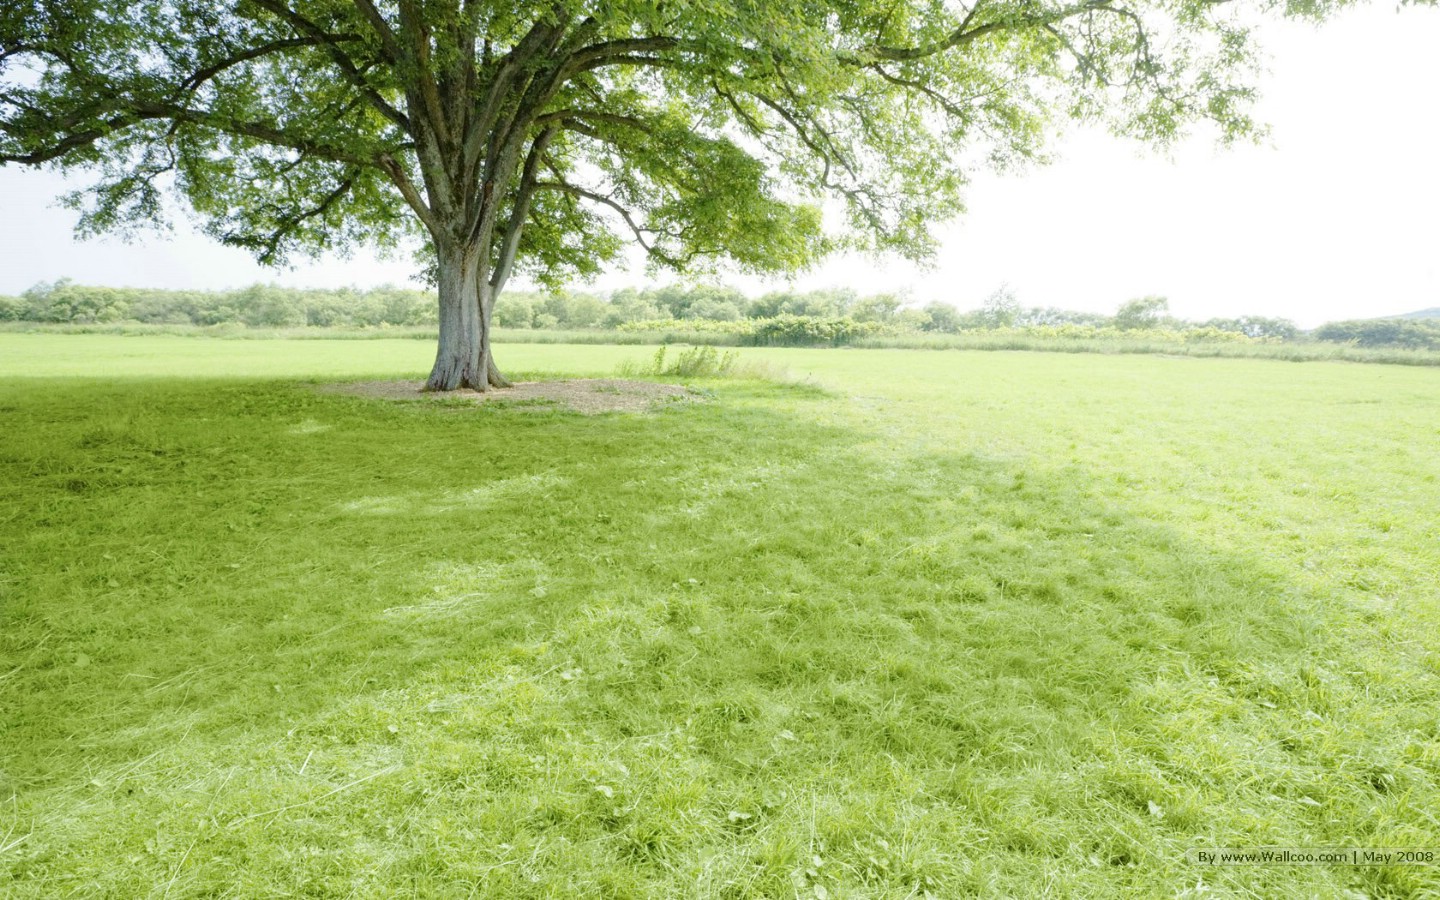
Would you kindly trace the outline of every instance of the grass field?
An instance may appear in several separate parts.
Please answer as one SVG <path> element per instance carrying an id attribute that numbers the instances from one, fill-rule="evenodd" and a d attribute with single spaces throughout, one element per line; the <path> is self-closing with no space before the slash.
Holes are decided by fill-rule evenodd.
<path id="1" fill-rule="evenodd" d="M 875 335 L 856 339 L 851 348 L 1163 355 L 1202 358 L 1272 359 L 1296 362 L 1328 361 L 1440 367 L 1440 351 L 1394 347 L 1368 347 L 1318 340 L 1275 342 L 1185 341 L 1181 333 L 1138 332 L 1126 337 L 1061 337 L 1030 334 L 1020 330 L 1002 329 L 988 332 L 957 334 L 919 332 Z M 237 324 L 202 327 L 190 325 L 156 325 L 136 323 L 54 324 L 0 321 L 0 334 L 102 335 L 136 337 L 186 337 L 216 340 L 379 340 L 412 339 L 434 344 L 437 333 L 434 327 L 418 326 L 371 328 L 332 327 L 252 328 Z M 497 341 L 508 344 L 645 345 L 675 344 L 744 345 L 741 335 L 699 331 L 657 331 L 514 329 L 496 328 Z"/>
<path id="2" fill-rule="evenodd" d="M 740 357 L 789 368 L 784 381 L 702 381 L 706 402 L 591 417 L 547 409 L 396 404 L 314 392 L 305 380 L 424 375 L 433 348 L 421 341 L 218 341 L 187 338 L 0 334 L 0 895 L 20 897 L 1237 897 L 1440 898 L 1440 866 L 1200 866 L 1185 857 L 1192 847 L 1371 847 L 1440 851 L 1440 371 L 1421 367 L 1000 352 L 745 350 Z M 638 347 L 503 346 L 499 362 L 513 375 L 610 374 L 653 353 Z"/>

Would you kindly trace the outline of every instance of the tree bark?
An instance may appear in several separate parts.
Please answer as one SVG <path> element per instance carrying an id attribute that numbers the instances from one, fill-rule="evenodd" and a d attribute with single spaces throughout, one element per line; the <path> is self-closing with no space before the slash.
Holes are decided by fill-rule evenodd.
<path id="1" fill-rule="evenodd" d="M 506 378 L 496 365 L 493 358 L 488 349 L 489 343 L 488 333 L 484 341 L 486 347 L 487 371 L 488 382 L 491 387 L 502 388 L 506 388 L 513 387 L 513 383 Z"/>
<path id="2" fill-rule="evenodd" d="M 470 248 L 438 247 L 439 331 L 437 355 L 424 391 L 449 391 L 465 387 L 484 392 L 490 386 L 488 354 L 488 329 L 482 330 L 477 271 L 481 254 Z"/>
<path id="3" fill-rule="evenodd" d="M 481 356 L 489 386 L 500 388 L 513 387 L 512 383 L 501 373 L 494 360 L 490 341 L 493 309 L 497 293 L 491 284 L 482 278 L 478 284 L 479 320 L 481 339 Z"/>

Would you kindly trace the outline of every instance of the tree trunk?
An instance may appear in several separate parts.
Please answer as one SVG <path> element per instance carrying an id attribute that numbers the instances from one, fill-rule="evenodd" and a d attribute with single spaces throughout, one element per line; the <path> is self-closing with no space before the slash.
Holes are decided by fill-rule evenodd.
<path id="1" fill-rule="evenodd" d="M 438 247 L 439 333 L 437 355 L 424 391 L 449 391 L 464 387 L 484 392 L 489 387 L 488 336 L 481 326 L 481 310 L 477 274 L 480 254 L 472 250 Z"/>
<path id="2" fill-rule="evenodd" d="M 496 294 L 492 286 L 482 279 L 478 288 L 479 314 L 479 323 L 481 338 L 481 357 L 489 386 L 500 388 L 513 387 L 512 383 L 502 374 L 495 363 L 490 343 L 492 315 Z"/>
<path id="3" fill-rule="evenodd" d="M 487 349 L 486 353 L 486 357 L 488 361 L 487 372 L 490 387 L 505 388 L 513 387 L 513 383 L 508 380 L 498 368 L 495 363 L 493 357 L 488 350 L 488 333 L 485 341 Z"/>

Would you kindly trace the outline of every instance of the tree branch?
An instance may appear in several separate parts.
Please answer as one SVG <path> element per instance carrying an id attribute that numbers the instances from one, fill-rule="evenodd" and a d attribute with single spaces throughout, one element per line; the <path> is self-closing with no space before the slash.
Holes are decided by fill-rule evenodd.
<path id="1" fill-rule="evenodd" d="M 432 65 L 429 39 L 430 35 L 423 12 L 415 7 L 413 0 L 400 0 L 399 7 L 401 28 L 410 46 L 402 49 L 416 67 L 411 85 L 419 99 L 424 110 L 426 123 L 448 155 L 455 149 L 450 123 L 444 111 Z"/>
<path id="2" fill-rule="evenodd" d="M 585 71 L 608 64 L 609 61 L 638 54 L 642 54 L 675 49 L 682 45 L 679 39 L 666 36 L 650 36 L 652 37 L 612 40 L 581 48 L 571 55 L 569 62 L 576 72 Z"/>
<path id="3" fill-rule="evenodd" d="M 634 129 L 646 134 L 651 134 L 654 130 L 650 124 L 640 119 L 626 115 L 579 109 L 563 109 L 537 116 L 532 125 L 542 128 L 555 123 L 592 137 L 598 136 L 593 128 L 582 127 L 585 121 L 618 125 Z"/>
<path id="4" fill-rule="evenodd" d="M 654 68 L 683 68 L 685 64 L 683 61 L 666 57 L 628 54 L 613 56 L 590 61 L 580 65 L 574 66 L 569 76 L 609 66 L 630 66 Z"/>
<path id="5" fill-rule="evenodd" d="M 183 82 L 178 89 L 180 93 L 189 93 L 222 72 L 238 64 L 260 58 L 283 50 L 308 46 L 315 46 L 334 40 L 353 40 L 358 38 L 352 35 L 325 35 L 300 38 L 293 38 L 276 41 L 246 50 L 231 57 L 198 70 Z"/>
<path id="6" fill-rule="evenodd" d="M 353 4 L 360 12 L 378 37 L 387 58 L 393 63 L 398 63 L 402 56 L 395 33 L 378 10 L 370 0 L 352 0 Z"/>
<path id="7" fill-rule="evenodd" d="M 529 215 L 532 199 L 537 186 L 537 179 L 540 163 L 549 145 L 559 130 L 559 125 L 552 125 L 544 130 L 532 144 L 523 168 L 510 218 L 504 233 L 491 282 L 493 293 L 498 295 L 503 288 L 511 272 L 523 230 Z"/>
<path id="8" fill-rule="evenodd" d="M 496 192 L 506 188 L 520 163 L 520 155 L 533 127 L 535 119 L 550 101 L 567 77 L 569 54 L 559 52 L 566 39 L 567 25 L 553 28 L 549 39 L 543 42 L 537 52 L 559 57 L 550 67 L 533 75 L 511 108 L 505 120 L 497 122 L 489 141 L 489 150 L 483 163 L 481 193 L 481 203 L 476 205 L 470 234 L 476 241 L 488 242 L 495 226 L 497 207 L 489 202 Z M 569 37 L 571 42 L 584 42 L 598 29 L 598 22 L 588 18 L 579 23 Z"/>
<path id="9" fill-rule="evenodd" d="M 665 253 L 645 238 L 647 230 L 638 224 L 628 209 L 612 198 L 574 185 L 562 179 L 558 181 L 537 181 L 534 186 L 538 190 L 552 190 L 606 206 L 618 214 L 629 228 L 640 246 L 645 250 L 647 254 L 674 268 L 682 268 L 684 261 Z"/>
<path id="10" fill-rule="evenodd" d="M 221 241 L 229 245 L 261 250 L 258 259 L 263 265 L 275 262 L 280 251 L 280 245 L 285 237 L 293 233 L 307 221 L 328 212 L 353 186 L 360 173 L 352 169 L 341 181 L 339 185 L 314 206 L 300 211 L 289 217 L 283 217 L 279 226 L 263 237 L 248 237 L 242 233 L 228 232 L 221 235 Z"/>
<path id="11" fill-rule="evenodd" d="M 434 212 L 421 196 L 402 166 L 388 152 L 378 155 L 376 161 L 399 190 L 407 203 L 434 237 L 438 240 L 446 234 L 442 224 Z"/>
<path id="12" fill-rule="evenodd" d="M 531 28 L 498 63 L 478 115 L 472 118 L 465 142 L 462 162 L 465 172 L 473 171 L 479 163 L 481 153 L 493 131 L 516 79 L 527 63 L 547 44 L 557 37 L 555 28 L 540 18 L 534 23 Z"/>
<path id="13" fill-rule="evenodd" d="M 979 4 L 970 10 L 958 27 L 942 40 L 915 47 L 905 48 L 876 45 L 869 49 L 870 53 L 885 60 L 894 61 L 911 61 L 931 56 L 966 45 L 989 33 L 1052 24 L 1083 13 L 1107 8 L 1112 0 L 1085 0 L 1085 2 L 1058 8 L 1045 13 L 1008 19 L 1003 19 L 972 27 L 971 23 L 980 8 Z M 846 62 L 859 63 L 854 57 L 842 57 Z"/>
<path id="14" fill-rule="evenodd" d="M 957 118 L 963 118 L 966 112 L 944 95 L 925 84 L 921 82 L 902 78 L 887 71 L 880 64 L 876 63 L 868 68 L 874 71 L 887 81 L 896 85 L 917 91 L 929 98 L 948 114 Z"/>
<path id="15" fill-rule="evenodd" d="M 340 148 L 288 133 L 268 124 L 227 118 L 219 115 L 166 104 L 142 104 L 101 122 L 100 126 L 61 137 L 53 145 L 25 154 L 0 154 L 0 161 L 36 165 L 51 161 L 73 150 L 92 145 L 104 137 L 145 122 L 167 119 L 201 126 L 228 135 L 254 138 L 268 144 L 290 148 L 325 159 L 364 167 L 374 163 Z"/>
<path id="16" fill-rule="evenodd" d="M 411 132 L 411 124 L 408 118 L 371 87 L 357 65 L 339 46 L 342 38 L 358 40 L 356 36 L 332 35 L 326 32 L 315 23 L 276 0 L 252 0 L 255 4 L 281 18 L 298 30 L 308 35 L 325 50 L 348 81 L 357 88 L 378 111 L 407 132 Z"/>

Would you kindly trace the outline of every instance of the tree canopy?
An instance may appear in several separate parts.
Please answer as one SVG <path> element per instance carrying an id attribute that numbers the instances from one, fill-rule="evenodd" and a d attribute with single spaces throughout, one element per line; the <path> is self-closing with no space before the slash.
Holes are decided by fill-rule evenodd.
<path id="1" fill-rule="evenodd" d="M 269 261 L 364 242 L 385 246 L 419 233 L 433 255 L 442 329 L 431 389 L 504 383 L 488 352 L 489 323 L 496 298 L 517 269 L 545 283 L 596 272 L 634 239 L 655 266 L 682 269 L 726 264 L 753 272 L 795 271 L 841 246 L 923 257 L 933 249 L 928 227 L 959 212 L 967 171 L 1039 158 L 1059 118 L 1100 119 L 1121 133 L 1163 143 L 1201 119 L 1212 121 L 1227 140 L 1254 133 L 1255 14 L 1324 15 L 1330 0 L 1269 0 L 1258 5 L 1208 0 L 572 0 L 522 4 L 490 0 L 15 0 L 0 10 L 0 161 L 95 171 L 96 186 L 75 195 L 85 230 L 126 229 L 162 219 L 166 191 L 178 193 L 215 238 Z"/>

